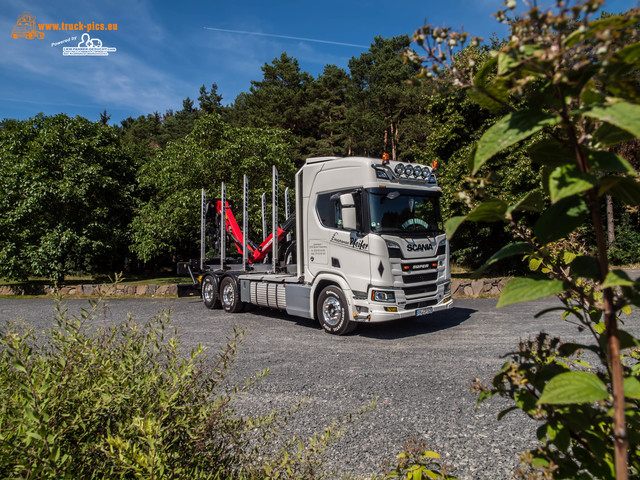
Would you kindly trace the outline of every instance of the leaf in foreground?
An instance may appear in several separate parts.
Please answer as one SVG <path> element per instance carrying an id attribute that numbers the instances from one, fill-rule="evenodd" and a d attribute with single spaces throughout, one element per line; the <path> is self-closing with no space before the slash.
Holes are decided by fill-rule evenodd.
<path id="1" fill-rule="evenodd" d="M 572 371 L 559 374 L 553 377 L 547 384 L 537 404 L 553 404 L 558 405 L 588 403 L 595 402 L 609 398 L 609 393 L 604 383 L 595 375 L 591 373 L 578 371 Z"/>
<path id="2" fill-rule="evenodd" d="M 535 300 L 558 294 L 565 290 L 565 284 L 561 280 L 541 278 L 527 278 L 522 277 L 513 279 L 506 284 L 500 296 L 497 306 L 499 308 L 508 305 L 528 301 Z"/>

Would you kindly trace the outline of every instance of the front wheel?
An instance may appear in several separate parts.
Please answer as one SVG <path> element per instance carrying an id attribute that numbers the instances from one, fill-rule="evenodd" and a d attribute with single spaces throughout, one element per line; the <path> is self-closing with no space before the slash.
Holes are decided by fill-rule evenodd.
<path id="1" fill-rule="evenodd" d="M 348 305 L 344 294 L 340 288 L 336 286 L 328 286 L 322 290 L 318 298 L 316 306 L 316 314 L 318 319 L 324 330 L 330 333 L 338 335 L 342 335 L 354 330 L 357 325 L 349 319 Z"/>
<path id="2" fill-rule="evenodd" d="M 237 281 L 231 277 L 225 277 L 222 281 L 220 287 L 220 300 L 225 311 L 232 313 L 236 313 L 240 312 L 244 309 L 245 303 L 240 301 L 238 286 Z"/>

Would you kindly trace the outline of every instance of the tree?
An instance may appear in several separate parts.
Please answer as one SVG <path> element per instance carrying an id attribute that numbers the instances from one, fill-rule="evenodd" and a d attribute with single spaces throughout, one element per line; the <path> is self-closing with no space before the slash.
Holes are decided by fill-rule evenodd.
<path id="1" fill-rule="evenodd" d="M 139 179 L 141 186 L 151 191 L 150 199 L 142 204 L 132 224 L 133 250 L 142 261 L 190 258 L 197 254 L 199 242 L 200 190 L 205 188 L 210 196 L 217 196 L 220 183 L 224 181 L 227 185 L 229 200 L 241 206 L 243 173 L 248 176 L 253 193 L 250 210 L 253 214 L 251 224 L 254 228 L 258 224 L 259 192 L 270 189 L 271 165 L 277 165 L 283 183 L 291 183 L 294 171 L 291 159 L 290 137 L 285 131 L 270 129 L 236 128 L 226 125 L 217 113 L 200 117 L 196 122 L 193 130 L 184 138 L 170 143 L 140 170 Z"/>
<path id="2" fill-rule="evenodd" d="M 468 161 L 474 175 L 499 153 L 525 139 L 535 141 L 530 150 L 531 159 L 543 167 L 542 184 L 552 203 L 548 208 L 539 192 L 530 192 L 515 202 L 485 197 L 464 216 L 453 217 L 446 223 L 449 237 L 463 221 L 507 221 L 517 240 L 503 248 L 487 261 L 487 265 L 510 256 L 524 256 L 532 271 L 544 274 L 511 280 L 503 290 L 498 306 L 545 297 L 556 293 L 562 302 L 563 319 L 570 318 L 593 336 L 593 344 L 564 343 L 541 334 L 535 341 L 524 342 L 494 379 L 492 387 L 480 386 L 480 401 L 497 394 L 513 399 L 515 408 L 544 423 L 538 433 L 543 445 L 526 456 L 530 467 L 548 478 L 626 478 L 640 474 L 640 452 L 638 412 L 640 396 L 639 371 L 621 362 L 621 355 L 634 357 L 627 348 L 640 344 L 632 335 L 619 329 L 618 316 L 632 305 L 640 306 L 640 281 L 633 282 L 622 270 L 609 270 L 601 197 L 607 193 L 635 209 L 640 203 L 640 184 L 636 170 L 624 159 L 606 149 L 610 146 L 640 135 L 640 108 L 637 89 L 629 75 L 640 68 L 639 9 L 591 22 L 590 16 L 602 6 L 601 0 L 585 0 L 574 5 L 558 0 L 553 11 L 543 11 L 535 6 L 521 18 L 509 19 L 509 10 L 515 8 L 516 1 L 506 2 L 507 8 L 497 12 L 497 19 L 510 25 L 512 35 L 509 42 L 478 70 L 474 62 L 456 62 L 456 48 L 466 43 L 468 34 L 425 25 L 413 37 L 426 53 L 422 58 L 408 50 L 407 58 L 424 64 L 422 75 L 467 88 L 477 102 L 496 111 L 509 111 L 483 134 Z M 595 251 L 583 251 L 570 238 L 585 221 L 589 223 L 596 241 Z M 601 365 L 597 369 L 574 355 L 583 348 L 592 351 Z"/>
<path id="3" fill-rule="evenodd" d="M 259 81 L 252 81 L 249 93 L 240 95 L 236 101 L 229 118 L 236 126 L 269 127 L 289 130 L 299 142 L 293 157 L 301 158 L 307 155 L 314 144 L 311 119 L 303 112 L 308 102 L 308 91 L 313 80 L 312 76 L 300 69 L 297 59 L 289 56 L 284 51 L 280 56 L 274 59 L 271 64 L 265 63 L 262 68 L 263 74 L 263 79 Z"/>
<path id="4" fill-rule="evenodd" d="M 199 102 L 199 106 L 201 111 L 206 114 L 210 114 L 215 112 L 220 113 L 222 109 L 221 100 L 222 102 L 222 96 L 217 93 L 218 86 L 216 83 L 212 83 L 210 91 L 208 93 L 205 84 L 201 86 L 199 91 L 200 95 L 198 98 Z"/>
<path id="5" fill-rule="evenodd" d="M 100 118 L 99 120 L 102 125 L 108 125 L 108 123 L 111 117 L 111 114 L 108 114 L 107 110 L 106 109 L 102 112 L 100 112 Z"/>
<path id="6" fill-rule="evenodd" d="M 165 145 L 170 141 L 174 141 L 185 137 L 193 128 L 199 112 L 194 107 L 193 101 L 188 97 L 183 100 L 183 108 L 175 113 L 171 112 L 166 113 L 163 120 L 163 142 Z"/>
<path id="7" fill-rule="evenodd" d="M 349 61 L 349 67 L 351 78 L 351 86 L 348 97 L 349 106 L 348 113 L 348 123 L 351 128 L 352 152 L 381 157 L 384 152 L 388 152 L 393 160 L 398 160 L 398 147 L 402 133 L 402 123 L 413 103 L 407 100 L 415 93 L 408 83 L 417 72 L 414 64 L 403 62 L 398 53 L 409 46 L 410 40 L 404 35 L 387 39 L 376 36 L 368 51 Z"/>
<path id="8" fill-rule="evenodd" d="M 134 175 L 131 160 L 114 129 L 99 123 L 93 123 L 81 117 L 71 118 L 63 114 L 48 117 L 41 114 L 33 118 L 15 123 L 10 129 L 0 129 L 0 190 L 4 193 L 0 197 L 0 277 L 24 279 L 31 276 L 41 276 L 61 281 L 69 272 L 111 272 L 121 268 L 127 249 L 126 227 L 131 217 Z"/>
<path id="9" fill-rule="evenodd" d="M 136 119 L 129 117 L 121 122 L 120 132 L 124 143 L 130 150 L 133 159 L 136 166 L 140 166 L 149 160 L 157 149 L 162 148 L 166 145 L 166 140 L 161 116 L 158 111 L 144 116 L 140 116 Z"/>
<path id="10" fill-rule="evenodd" d="M 309 131 L 315 141 L 315 145 L 311 146 L 308 154 L 316 156 L 346 155 L 347 130 L 346 119 L 346 94 L 349 78 L 347 73 L 334 65 L 326 65 L 322 74 L 310 85 L 307 103 L 302 112 L 311 124 Z M 305 144 L 313 143 L 306 140 Z"/>

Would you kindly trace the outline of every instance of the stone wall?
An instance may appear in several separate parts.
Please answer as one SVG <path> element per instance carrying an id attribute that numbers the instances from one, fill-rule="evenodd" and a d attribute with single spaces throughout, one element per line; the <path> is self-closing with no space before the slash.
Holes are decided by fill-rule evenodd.
<path id="1" fill-rule="evenodd" d="M 499 296 L 504 286 L 510 279 L 508 278 L 498 278 L 496 279 L 462 280 L 452 280 L 451 285 L 451 292 L 454 297 L 495 297 Z"/>
<path id="2" fill-rule="evenodd" d="M 101 292 L 109 296 L 145 296 L 149 297 L 162 296 L 173 296 L 177 295 L 177 285 L 116 285 L 118 286 L 108 285 L 85 284 L 83 285 L 67 285 L 60 288 L 61 294 L 65 296 L 94 296 Z M 10 286 L 0 286 L 0 295 L 53 295 L 56 289 L 51 285 Z"/>

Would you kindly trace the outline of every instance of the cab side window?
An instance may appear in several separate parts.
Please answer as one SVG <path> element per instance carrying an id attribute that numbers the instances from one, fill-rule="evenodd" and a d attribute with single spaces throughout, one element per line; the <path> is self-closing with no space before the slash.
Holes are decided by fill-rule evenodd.
<path id="1" fill-rule="evenodd" d="M 361 214 L 362 210 L 361 205 L 361 197 L 360 193 L 354 193 L 353 190 L 343 190 L 324 193 L 317 196 L 316 208 L 318 216 L 322 225 L 328 228 L 337 229 L 344 229 L 342 217 L 342 207 L 340 201 L 340 195 L 346 193 L 353 193 L 356 210 L 357 226 L 357 231 L 361 231 Z"/>

